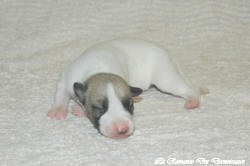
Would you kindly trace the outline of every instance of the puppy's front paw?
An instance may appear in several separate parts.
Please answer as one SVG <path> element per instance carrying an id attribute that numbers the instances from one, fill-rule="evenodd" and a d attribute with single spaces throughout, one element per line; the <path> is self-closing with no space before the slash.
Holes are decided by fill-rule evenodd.
<path id="1" fill-rule="evenodd" d="M 79 105 L 78 104 L 74 104 L 72 107 L 72 112 L 75 116 L 80 117 L 87 117 L 87 115 L 84 108 L 83 108 Z"/>
<path id="2" fill-rule="evenodd" d="M 200 104 L 199 100 L 192 99 L 194 100 L 187 100 L 184 106 L 184 108 L 188 109 L 192 109 L 196 108 L 200 106 Z"/>
<path id="3" fill-rule="evenodd" d="M 66 109 L 64 109 L 60 107 L 58 108 L 52 109 L 48 112 L 48 116 L 52 119 L 63 120 L 61 119 L 66 119 L 67 113 Z"/>

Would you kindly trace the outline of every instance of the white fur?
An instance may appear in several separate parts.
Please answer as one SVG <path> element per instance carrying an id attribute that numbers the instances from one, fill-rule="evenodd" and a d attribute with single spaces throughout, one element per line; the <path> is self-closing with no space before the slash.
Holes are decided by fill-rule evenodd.
<path id="1" fill-rule="evenodd" d="M 76 82 L 83 82 L 95 74 L 100 73 L 108 73 L 115 74 L 123 78 L 131 86 L 138 87 L 144 90 L 148 88 L 152 84 L 156 85 L 161 91 L 167 92 L 185 98 L 187 101 L 184 106 L 186 108 L 191 109 L 199 106 L 199 98 L 200 94 L 196 91 L 188 84 L 184 80 L 178 72 L 174 65 L 169 58 L 165 50 L 159 46 L 143 40 L 129 39 L 119 39 L 105 42 L 96 45 L 88 49 L 67 68 L 63 73 L 58 83 L 57 90 L 54 103 L 51 110 L 48 114 L 51 118 L 55 118 L 59 119 L 66 118 L 67 111 L 66 110 L 69 100 L 75 96 L 73 90 L 73 84 Z M 109 100 L 109 106 L 108 110 L 101 118 L 99 122 L 100 123 L 99 127 L 101 133 L 107 136 L 113 137 L 117 136 L 117 127 L 122 123 L 129 127 L 129 132 L 125 135 L 129 135 L 133 132 L 134 128 L 132 117 L 129 113 L 124 110 L 111 84 L 109 84 L 107 88 L 107 92 Z"/>
<path id="2" fill-rule="evenodd" d="M 103 115 L 101 117 L 99 121 L 100 128 L 100 132 L 105 135 L 108 136 L 112 135 L 116 135 L 114 128 L 114 124 L 118 124 L 121 122 L 125 123 L 128 127 L 129 131 L 125 134 L 129 135 L 133 132 L 134 128 L 133 122 L 131 114 L 126 111 L 122 105 L 111 83 L 110 82 L 107 86 L 107 97 L 109 102 L 108 106 L 109 105 L 107 112 Z"/>
<path id="3" fill-rule="evenodd" d="M 147 41 L 134 39 L 118 39 L 115 40 L 104 42 L 94 46 L 88 49 L 67 68 L 63 73 L 61 78 L 58 83 L 57 93 L 55 99 L 54 108 L 64 105 L 67 105 L 68 99 L 74 96 L 73 87 L 74 82 L 83 82 L 91 76 L 97 73 L 103 72 L 117 74 L 127 81 L 129 85 L 142 88 L 144 90 L 148 88 L 151 84 L 155 84 L 160 90 L 167 92 L 186 98 L 193 98 L 198 100 L 199 94 L 186 83 L 170 60 L 165 50 L 159 46 Z"/>

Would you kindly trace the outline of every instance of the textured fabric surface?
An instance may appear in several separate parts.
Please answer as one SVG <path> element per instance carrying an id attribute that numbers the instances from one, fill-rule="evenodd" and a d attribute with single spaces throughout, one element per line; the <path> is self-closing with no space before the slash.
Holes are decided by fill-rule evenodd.
<path id="1" fill-rule="evenodd" d="M 250 69 L 250 1 L 244 0 L 190 0 L 186 1 L 160 0 L 106 0 L 102 1 L 94 0 L 73 1 L 69 0 L 52 1 L 48 0 L 39 1 L 31 0 L 0 0 L 0 7 L 0 142 L 0 165 L 6 166 L 63 165 L 73 166 L 88 165 L 125 165 L 154 165 L 155 158 L 162 157 L 166 160 L 170 158 L 192 160 L 203 157 L 209 160 L 215 157 L 227 160 L 232 159 L 239 159 L 246 160 L 246 165 L 250 165 Z M 143 101 L 135 105 L 135 116 L 136 132 L 130 137 L 123 140 L 114 140 L 101 136 L 92 126 L 88 120 L 75 117 L 70 113 L 65 121 L 49 120 L 46 115 L 53 101 L 57 80 L 62 70 L 76 58 L 84 49 L 97 42 L 118 37 L 135 37 L 154 41 L 168 50 L 170 56 L 177 61 L 185 74 L 193 84 L 210 88 L 210 94 L 202 97 L 200 109 L 190 110 L 183 109 L 184 99 L 162 94 L 154 89 L 147 90 L 142 96 Z"/>

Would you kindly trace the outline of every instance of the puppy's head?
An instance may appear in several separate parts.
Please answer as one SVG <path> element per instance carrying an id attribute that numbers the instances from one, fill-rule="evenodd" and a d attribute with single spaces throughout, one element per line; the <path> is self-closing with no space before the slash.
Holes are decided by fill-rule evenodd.
<path id="1" fill-rule="evenodd" d="M 140 95 L 143 91 L 139 88 L 131 87 L 120 77 L 116 75 L 112 74 L 100 73 L 102 74 L 97 74 L 89 78 L 84 84 L 80 83 L 74 83 L 74 92 L 78 99 L 84 106 L 86 110 L 88 118 L 92 122 L 94 126 L 99 132 L 105 136 L 113 138 L 124 138 L 132 134 L 134 130 L 134 125 L 132 117 L 134 108 L 133 103 L 132 97 Z"/>

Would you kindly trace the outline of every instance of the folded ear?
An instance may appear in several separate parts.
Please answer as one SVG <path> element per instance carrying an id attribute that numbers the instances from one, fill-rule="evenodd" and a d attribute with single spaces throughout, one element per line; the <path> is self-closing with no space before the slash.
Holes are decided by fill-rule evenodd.
<path id="1" fill-rule="evenodd" d="M 82 84 L 83 83 L 79 83 L 78 82 L 74 83 L 73 87 L 75 95 L 76 95 L 80 102 L 84 105 L 85 103 L 85 93 L 87 89 L 87 86 Z"/>
<path id="2" fill-rule="evenodd" d="M 144 91 L 140 88 L 129 86 L 131 93 L 132 97 L 138 96 Z"/>

